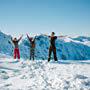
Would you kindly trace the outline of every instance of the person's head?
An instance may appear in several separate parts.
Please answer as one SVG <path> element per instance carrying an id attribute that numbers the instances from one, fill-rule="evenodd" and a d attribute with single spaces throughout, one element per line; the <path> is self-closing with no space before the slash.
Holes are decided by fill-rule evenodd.
<path id="1" fill-rule="evenodd" d="M 17 41 L 17 38 L 15 36 L 14 41 Z"/>
<path id="2" fill-rule="evenodd" d="M 54 36 L 56 34 L 53 32 L 52 31 L 51 36 Z"/>

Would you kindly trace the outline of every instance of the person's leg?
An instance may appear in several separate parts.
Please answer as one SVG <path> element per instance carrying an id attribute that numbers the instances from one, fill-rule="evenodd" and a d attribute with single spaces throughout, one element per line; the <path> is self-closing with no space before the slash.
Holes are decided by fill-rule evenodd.
<path id="1" fill-rule="evenodd" d="M 48 62 L 49 62 L 51 58 L 52 48 L 51 46 L 49 49 L 49 51 Z"/>
<path id="2" fill-rule="evenodd" d="M 35 49 L 33 48 L 32 53 L 33 61 L 34 59 Z"/>
<path id="3" fill-rule="evenodd" d="M 17 50 L 17 56 L 19 60 L 20 58 L 20 53 L 18 48 Z"/>
<path id="4" fill-rule="evenodd" d="M 14 59 L 16 59 L 16 47 L 14 50 Z"/>
<path id="5" fill-rule="evenodd" d="M 32 57 L 32 47 L 30 50 L 30 61 Z"/>
<path id="6" fill-rule="evenodd" d="M 56 48 L 54 47 L 53 46 L 53 50 L 54 60 L 57 61 L 58 61 L 57 58 L 56 52 Z"/>

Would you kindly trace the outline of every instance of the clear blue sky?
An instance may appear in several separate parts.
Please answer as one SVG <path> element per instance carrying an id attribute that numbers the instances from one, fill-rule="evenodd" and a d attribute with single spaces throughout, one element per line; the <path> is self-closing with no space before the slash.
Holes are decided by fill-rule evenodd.
<path id="1" fill-rule="evenodd" d="M 18 35 L 24 33 L 22 34 L 29 33 L 34 34 L 45 33 L 49 33 L 53 31 L 56 32 L 57 35 L 63 34 L 66 35 L 86 35 L 90 36 L 90 0 L 0 0 L 0 28 L 3 32 L 14 35 Z"/>

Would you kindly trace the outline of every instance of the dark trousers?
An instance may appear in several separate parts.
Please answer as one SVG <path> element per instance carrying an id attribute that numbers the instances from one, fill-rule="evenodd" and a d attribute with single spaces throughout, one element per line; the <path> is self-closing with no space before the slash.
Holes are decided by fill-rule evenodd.
<path id="1" fill-rule="evenodd" d="M 33 59 L 34 61 L 35 49 L 36 48 L 31 48 L 30 51 L 30 60 Z"/>
<path id="2" fill-rule="evenodd" d="M 56 47 L 50 46 L 49 51 L 48 63 L 50 61 L 52 52 L 53 52 L 55 62 L 56 61 L 57 61 L 56 51 Z"/>

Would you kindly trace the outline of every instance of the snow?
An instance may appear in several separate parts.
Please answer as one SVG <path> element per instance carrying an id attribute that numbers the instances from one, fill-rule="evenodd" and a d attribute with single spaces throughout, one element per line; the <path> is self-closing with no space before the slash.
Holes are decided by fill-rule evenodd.
<path id="1" fill-rule="evenodd" d="M 69 60 L 65 61 L 61 60 L 58 62 L 54 62 L 52 59 L 50 63 L 47 62 L 47 60 L 38 60 L 32 61 L 21 59 L 20 62 L 15 62 L 17 61 L 12 58 L 13 57 L 5 56 L 3 59 L 3 55 L 0 55 L 0 90 L 90 90 L 90 60 L 86 61 L 81 61 Z"/>
<path id="2" fill-rule="evenodd" d="M 87 41 L 84 43 L 90 47 L 90 41 Z"/>

